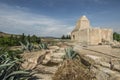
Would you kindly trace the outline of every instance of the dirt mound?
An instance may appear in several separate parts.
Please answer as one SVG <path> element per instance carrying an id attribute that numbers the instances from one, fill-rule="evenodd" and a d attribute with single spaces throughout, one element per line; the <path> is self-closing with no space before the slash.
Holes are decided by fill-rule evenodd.
<path id="1" fill-rule="evenodd" d="M 61 66 L 59 66 L 58 70 L 56 72 L 53 77 L 53 80 L 93 80 L 93 74 L 90 70 L 89 72 L 89 69 L 80 62 L 80 60 L 74 60 L 68 59 L 70 60 L 65 60 Z"/>

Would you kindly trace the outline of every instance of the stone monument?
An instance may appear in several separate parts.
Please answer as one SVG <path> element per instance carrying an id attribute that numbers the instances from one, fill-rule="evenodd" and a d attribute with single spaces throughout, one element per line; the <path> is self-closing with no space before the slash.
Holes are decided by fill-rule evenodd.
<path id="1" fill-rule="evenodd" d="M 90 22 L 86 16 L 83 16 L 77 21 L 75 29 L 71 32 L 71 38 L 74 42 L 75 41 L 82 43 L 85 43 L 93 45 L 96 45 L 104 42 L 108 42 L 108 43 L 112 41 L 113 41 L 113 33 L 112 29 L 107 29 L 93 28 L 90 26 Z"/>

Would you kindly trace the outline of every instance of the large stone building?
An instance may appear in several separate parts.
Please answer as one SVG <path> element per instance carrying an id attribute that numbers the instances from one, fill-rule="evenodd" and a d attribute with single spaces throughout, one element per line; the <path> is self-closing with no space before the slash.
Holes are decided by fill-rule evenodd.
<path id="1" fill-rule="evenodd" d="M 71 32 L 71 39 L 75 41 L 77 41 L 82 43 L 93 44 L 94 45 L 95 43 L 95 45 L 100 43 L 107 42 L 111 42 L 113 39 L 113 34 L 112 29 L 107 29 L 93 28 L 90 26 L 90 22 L 87 18 L 86 16 L 82 16 L 77 22 L 75 29 Z"/>

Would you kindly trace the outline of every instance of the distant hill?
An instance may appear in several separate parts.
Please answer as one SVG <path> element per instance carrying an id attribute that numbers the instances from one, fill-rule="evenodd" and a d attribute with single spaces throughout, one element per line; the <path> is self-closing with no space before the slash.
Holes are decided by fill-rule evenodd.
<path id="1" fill-rule="evenodd" d="M 1 32 L 0 30 L 0 37 L 7 37 L 11 36 L 11 35 L 20 37 L 22 34 L 21 35 L 17 34 L 12 34 L 4 32 Z M 46 36 L 45 37 L 41 37 L 41 38 L 46 39 L 61 39 L 58 37 Z M 27 36 L 27 35 L 26 34 L 26 36 Z"/>
<path id="2" fill-rule="evenodd" d="M 0 37 L 8 37 L 12 35 L 15 36 L 20 36 L 20 35 L 7 33 L 3 32 L 0 31 Z"/>
<path id="3" fill-rule="evenodd" d="M 44 36 L 46 37 L 41 37 L 43 38 L 54 39 L 61 39 L 59 37 L 55 37 L 49 36 Z"/>
<path id="4" fill-rule="evenodd" d="M 10 36 L 11 34 L 6 33 L 2 32 L 0 32 L 0 37 L 5 36 Z"/>

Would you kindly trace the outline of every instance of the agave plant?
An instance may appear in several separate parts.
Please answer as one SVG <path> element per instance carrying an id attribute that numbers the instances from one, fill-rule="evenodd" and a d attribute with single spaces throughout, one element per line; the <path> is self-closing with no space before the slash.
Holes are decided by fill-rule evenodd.
<path id="1" fill-rule="evenodd" d="M 48 49 L 48 45 L 45 43 L 40 43 L 39 46 L 40 49 L 46 49 L 44 50 Z"/>
<path id="2" fill-rule="evenodd" d="M 20 66 L 19 65 L 21 64 L 19 64 L 21 61 L 22 60 L 16 57 L 13 57 L 13 55 L 11 56 L 8 52 L 4 52 L 4 53 L 0 55 L 0 79 L 3 80 L 17 80 L 28 79 L 29 77 L 29 75 L 30 73 L 26 71 L 20 70 Z"/>
<path id="3" fill-rule="evenodd" d="M 24 44 L 20 41 L 19 43 L 21 44 L 23 52 L 25 50 L 26 50 L 31 52 L 34 48 L 33 44 L 31 43 L 27 40 L 26 39 L 26 44 Z"/>
<path id="4" fill-rule="evenodd" d="M 65 55 L 63 58 L 64 59 L 73 59 L 78 58 L 79 54 L 78 56 L 78 53 L 75 52 L 72 47 L 68 47 L 70 48 L 66 48 L 65 51 L 66 54 Z"/>

